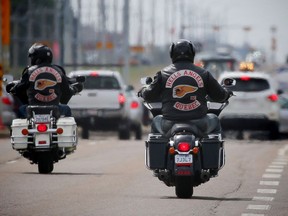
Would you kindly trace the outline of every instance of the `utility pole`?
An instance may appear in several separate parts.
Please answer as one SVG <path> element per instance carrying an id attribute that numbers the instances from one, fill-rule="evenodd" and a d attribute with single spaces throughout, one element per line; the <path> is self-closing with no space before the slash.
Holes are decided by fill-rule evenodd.
<path id="1" fill-rule="evenodd" d="M 101 48 L 102 54 L 101 63 L 104 64 L 106 64 L 106 52 L 107 54 L 106 45 L 107 44 L 106 35 L 107 31 L 106 26 L 106 9 L 105 0 L 100 0 L 99 5 L 101 16 L 101 38 L 102 50 Z"/>
<path id="2" fill-rule="evenodd" d="M 10 69 L 10 64 L 9 66 L 10 60 L 10 55 L 9 51 L 10 41 L 10 0 L 1 0 L 1 4 L 0 8 L 1 14 L 1 36 L 0 55 L 1 53 L 0 59 L 1 57 L 0 64 L 0 96 L 2 96 L 2 89 L 3 75 L 8 73 Z"/>
<path id="3" fill-rule="evenodd" d="M 124 0 L 123 13 L 123 29 L 122 33 L 124 40 L 123 46 L 124 62 L 124 78 L 127 84 L 129 83 L 129 65 L 130 57 L 129 38 L 129 0 Z"/>

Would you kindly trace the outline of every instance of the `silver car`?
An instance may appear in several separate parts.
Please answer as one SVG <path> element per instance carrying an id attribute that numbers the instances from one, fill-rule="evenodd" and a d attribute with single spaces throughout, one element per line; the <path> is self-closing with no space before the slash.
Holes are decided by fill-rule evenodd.
<path id="1" fill-rule="evenodd" d="M 71 108 L 72 114 L 82 129 L 82 138 L 89 139 L 89 130 L 114 130 L 118 131 L 119 139 L 130 139 L 131 131 L 135 131 L 136 139 L 141 139 L 142 135 L 142 107 L 134 91 L 132 86 L 128 86 L 125 84 L 121 74 L 117 71 L 101 70 L 81 70 L 77 71 L 72 71 L 69 75 L 70 77 L 85 76 L 84 88 L 80 94 L 72 97 L 68 104 Z"/>

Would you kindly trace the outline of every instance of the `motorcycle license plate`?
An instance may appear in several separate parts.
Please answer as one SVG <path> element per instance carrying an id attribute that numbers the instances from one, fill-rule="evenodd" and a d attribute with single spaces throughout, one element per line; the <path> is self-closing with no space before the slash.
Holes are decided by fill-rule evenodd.
<path id="1" fill-rule="evenodd" d="M 175 164 L 192 164 L 193 160 L 193 156 L 190 154 L 185 155 L 177 154 L 175 156 Z"/>
<path id="2" fill-rule="evenodd" d="M 39 114 L 41 115 L 38 114 L 36 115 L 35 116 L 35 122 L 38 123 L 43 123 L 50 122 L 50 115 L 48 114 L 49 115 L 45 114 Z"/>

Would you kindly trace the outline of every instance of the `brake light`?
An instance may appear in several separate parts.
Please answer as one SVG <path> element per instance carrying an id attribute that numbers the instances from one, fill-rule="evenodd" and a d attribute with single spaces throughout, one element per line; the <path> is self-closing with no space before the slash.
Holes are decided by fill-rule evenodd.
<path id="1" fill-rule="evenodd" d="M 37 126 L 37 130 L 40 132 L 46 132 L 48 128 L 46 124 L 40 124 Z"/>
<path id="2" fill-rule="evenodd" d="M 12 105 L 12 101 L 7 97 L 2 97 L 2 103 L 6 105 Z"/>
<path id="3" fill-rule="evenodd" d="M 276 94 L 271 94 L 273 95 L 269 95 L 268 98 L 270 100 L 273 102 L 276 102 L 278 99 L 278 95 Z"/>
<path id="4" fill-rule="evenodd" d="M 240 80 L 245 81 L 249 81 L 251 78 L 250 77 L 245 75 L 246 76 L 242 76 L 241 75 Z"/>
<path id="5" fill-rule="evenodd" d="M 121 106 L 122 105 L 124 104 L 126 100 L 125 96 L 121 93 L 118 95 L 118 100 Z"/>
<path id="6" fill-rule="evenodd" d="M 95 77 L 99 75 L 96 71 L 94 71 L 90 73 L 90 76 L 94 76 Z"/>
<path id="7" fill-rule="evenodd" d="M 181 142 L 183 143 L 179 143 L 178 146 L 178 150 L 184 152 L 186 152 L 190 150 L 190 144 L 186 142 Z"/>
<path id="8" fill-rule="evenodd" d="M 132 101 L 130 105 L 131 108 L 133 109 L 137 109 L 139 107 L 139 103 L 136 101 Z"/>

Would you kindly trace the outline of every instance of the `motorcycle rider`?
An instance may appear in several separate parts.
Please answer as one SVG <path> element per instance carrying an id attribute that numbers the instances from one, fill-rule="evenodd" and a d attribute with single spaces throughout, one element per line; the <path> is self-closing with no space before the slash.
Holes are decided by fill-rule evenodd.
<path id="1" fill-rule="evenodd" d="M 173 63 L 157 72 L 152 83 L 148 86 L 144 87 L 138 92 L 138 96 L 141 96 L 147 102 L 159 101 L 159 98 L 162 103 L 161 115 L 156 116 L 152 122 L 151 129 L 152 133 L 156 133 L 169 134 L 169 131 L 175 123 L 179 122 L 192 123 L 191 127 L 197 126 L 197 129 L 200 136 L 204 136 L 210 134 L 221 134 L 221 127 L 219 119 L 215 114 L 207 113 L 208 109 L 207 104 L 207 95 L 212 100 L 216 102 L 223 102 L 231 96 L 232 92 L 222 87 L 212 75 L 210 72 L 193 64 L 195 55 L 195 48 L 192 42 L 188 40 L 182 39 L 171 44 L 170 49 L 170 57 Z"/>
<path id="2" fill-rule="evenodd" d="M 28 56 L 30 59 L 30 66 L 28 66 L 23 70 L 21 80 L 12 82 L 7 85 L 6 90 L 16 96 L 20 99 L 23 105 L 19 109 L 19 118 L 26 118 L 26 109 L 27 105 L 38 105 L 42 106 L 53 105 L 58 105 L 59 109 L 61 115 L 67 116 L 71 116 L 71 109 L 67 104 L 72 96 L 83 89 L 81 82 L 75 86 L 70 85 L 68 78 L 64 69 L 57 65 L 52 64 L 53 56 L 52 50 L 47 46 L 43 44 L 39 43 L 34 43 L 30 48 L 28 52 Z"/>

